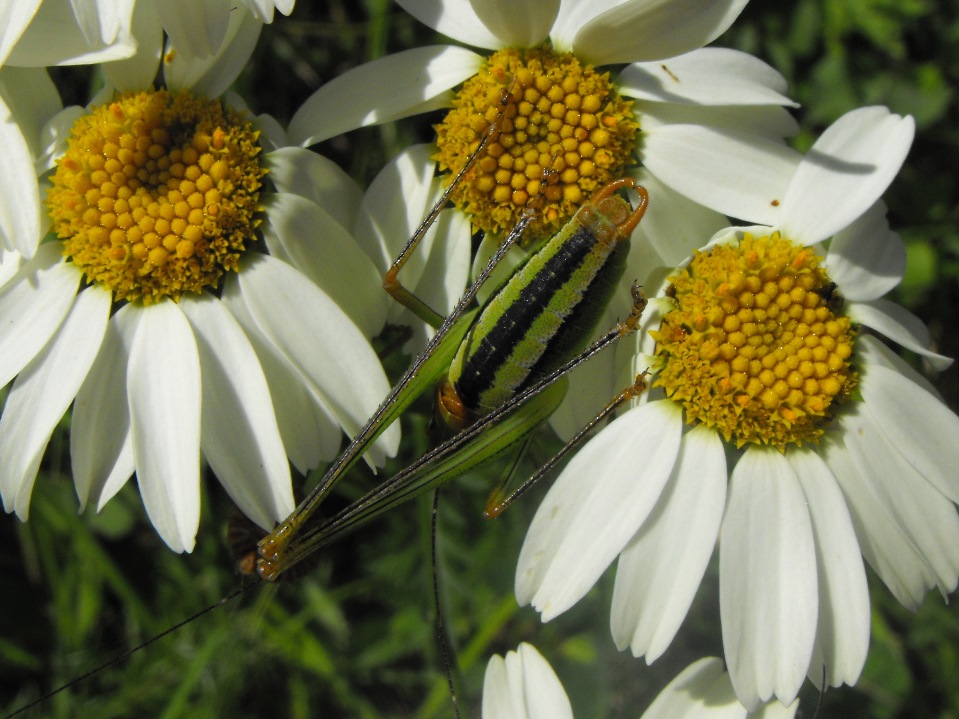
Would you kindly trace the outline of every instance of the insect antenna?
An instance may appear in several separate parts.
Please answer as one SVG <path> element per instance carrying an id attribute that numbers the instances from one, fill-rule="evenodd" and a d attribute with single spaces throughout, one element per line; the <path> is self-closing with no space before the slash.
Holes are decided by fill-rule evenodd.
<path id="1" fill-rule="evenodd" d="M 66 683 L 46 693 L 9 714 L 5 715 L 2 719 L 12 719 L 45 702 L 97 674 L 124 661 L 133 655 L 138 653 L 159 640 L 175 632 L 184 626 L 226 604 L 247 591 L 252 587 L 262 583 L 260 579 L 255 580 L 242 585 L 234 591 L 150 638 L 90 670 L 72 679 Z"/>

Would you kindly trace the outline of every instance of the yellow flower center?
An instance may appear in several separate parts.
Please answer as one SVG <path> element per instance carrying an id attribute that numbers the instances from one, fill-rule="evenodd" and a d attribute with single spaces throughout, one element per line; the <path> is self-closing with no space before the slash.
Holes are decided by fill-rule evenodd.
<path id="1" fill-rule="evenodd" d="M 531 201 L 543 204 L 528 233 L 531 240 L 550 234 L 563 225 L 594 190 L 619 176 L 630 159 L 640 127 L 631 112 L 632 101 L 620 97 L 608 76 L 580 63 L 572 54 L 558 54 L 547 48 L 500 50 L 490 57 L 479 73 L 466 81 L 453 100 L 453 108 L 436 128 L 438 151 L 435 157 L 441 169 L 454 175 L 461 169 L 492 123 L 502 120 L 498 133 L 453 197 L 454 203 L 470 215 L 475 227 L 498 235 L 510 230 Z M 504 107 L 504 89 L 509 93 Z"/>
<path id="2" fill-rule="evenodd" d="M 747 443 L 765 444 L 784 449 L 786 445 L 817 441 L 835 412 L 837 404 L 849 396 L 858 379 L 849 362 L 856 333 L 849 319 L 839 313 L 841 299 L 820 264 L 821 259 L 807 248 L 796 246 L 777 234 L 756 238 L 746 234 L 739 245 L 718 246 L 696 255 L 688 267 L 670 279 L 676 308 L 666 314 L 659 330 L 652 333 L 664 366 L 655 384 L 664 388 L 667 396 L 683 406 L 687 423 L 701 422 L 716 429 L 739 448 Z"/>
<path id="3" fill-rule="evenodd" d="M 237 269 L 238 259 L 248 243 L 255 240 L 259 191 L 265 171 L 258 163 L 257 134 L 239 113 L 185 92 L 177 94 L 162 90 L 125 94 L 79 118 L 74 125 L 68 149 L 58 163 L 46 201 L 58 237 L 64 240 L 64 254 L 82 271 L 89 282 L 99 283 L 114 293 L 114 300 L 153 303 L 166 296 L 176 300 L 185 292 L 200 292 L 206 287 L 215 288 L 225 272 Z"/>

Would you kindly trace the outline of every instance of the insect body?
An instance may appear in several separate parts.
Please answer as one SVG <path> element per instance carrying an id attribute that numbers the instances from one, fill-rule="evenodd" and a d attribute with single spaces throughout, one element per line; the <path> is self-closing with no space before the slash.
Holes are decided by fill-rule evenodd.
<path id="1" fill-rule="evenodd" d="M 633 186 L 633 180 L 621 179 L 602 187 L 557 234 L 543 242 L 504 282 L 475 316 L 464 309 L 492 268 L 488 267 L 444 322 L 436 336 L 342 456 L 333 464 L 312 494 L 290 516 L 259 544 L 258 572 L 263 579 L 272 580 L 332 538 L 329 526 L 343 527 L 342 516 L 304 532 L 305 525 L 323 497 L 362 454 L 365 447 L 428 385 L 441 377 L 437 397 L 437 415 L 450 429 L 451 439 L 367 497 L 348 510 L 351 528 L 400 502 L 463 473 L 472 466 L 515 445 L 548 417 L 563 398 L 564 385 L 553 385 L 554 375 L 578 358 L 624 271 L 629 237 L 644 214 L 648 201 L 645 190 L 637 188 L 641 200 L 634 211 L 616 192 Z M 617 334 L 632 330 L 639 316 L 636 310 L 626 329 L 616 329 Z M 478 430 L 463 433 L 477 424 Z"/>

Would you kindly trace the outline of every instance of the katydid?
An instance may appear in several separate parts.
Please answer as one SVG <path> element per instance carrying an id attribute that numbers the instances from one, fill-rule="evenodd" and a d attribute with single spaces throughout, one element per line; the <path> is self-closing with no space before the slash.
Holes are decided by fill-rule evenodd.
<path id="1" fill-rule="evenodd" d="M 270 581 L 342 532 L 409 498 L 460 475 L 477 464 L 521 442 L 555 410 L 565 393 L 565 384 L 555 381 L 577 364 L 636 327 L 644 302 L 638 289 L 633 289 L 634 307 L 629 317 L 583 353 L 583 349 L 623 273 L 630 236 L 642 217 L 649 201 L 644 188 L 635 187 L 640 199 L 635 211 L 615 192 L 635 186 L 631 179 L 621 179 L 602 186 L 558 233 L 542 242 L 496 291 L 477 312 L 466 310 L 496 263 L 521 234 L 530 216 L 512 231 L 493 259 L 443 322 L 425 351 L 417 358 L 359 434 L 290 517 L 259 543 L 258 574 Z M 329 491 L 362 455 L 368 445 L 426 388 L 439 380 L 436 417 L 448 426 L 453 436 L 326 524 L 309 524 L 309 519 Z M 387 276 L 387 286 L 395 285 L 396 274 L 424 231 L 422 226 Z M 429 320 L 432 311 L 417 300 L 410 307 Z M 492 500 L 486 512 L 491 515 L 502 511 L 503 502 Z"/>

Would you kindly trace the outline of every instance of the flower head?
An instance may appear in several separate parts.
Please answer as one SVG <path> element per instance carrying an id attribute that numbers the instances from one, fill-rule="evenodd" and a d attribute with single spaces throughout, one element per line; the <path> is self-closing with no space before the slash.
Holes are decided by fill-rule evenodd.
<path id="1" fill-rule="evenodd" d="M 3 177 L 4 187 L 37 197 L 46 190 L 45 215 L 36 226 L 51 226 L 51 234 L 16 237 L 32 254 L 8 252 L 3 257 L 0 315 L 3 319 L 0 385 L 12 383 L 0 423 L 0 488 L 5 508 L 26 520 L 40 459 L 55 427 L 72 402 L 71 460 L 79 501 L 102 507 L 135 472 L 148 515 L 165 542 L 176 551 L 191 550 L 199 523 L 200 452 L 241 510 L 266 529 L 293 510 L 289 463 L 304 472 L 336 454 L 343 430 L 355 434 L 388 390 L 388 382 L 367 338 L 380 329 L 384 312 L 376 266 L 343 226 L 354 222 L 362 193 L 324 159 L 287 144 L 275 124 L 201 95 L 183 79 L 192 76 L 205 88 L 230 85 L 246 57 L 229 43 L 214 57 L 191 63 L 189 54 L 176 52 L 176 90 L 130 89 L 131 77 L 154 77 L 159 59 L 147 53 L 126 61 L 123 93 L 107 87 L 87 109 L 52 106 L 45 126 L 16 123 L 30 157 L 29 171 Z M 3 70 L 3 96 L 15 118 L 44 117 L 17 107 L 50 87 L 44 70 Z M 242 10 L 232 12 L 230 38 L 245 48 L 260 24 Z M 395 429 L 372 449 L 371 462 L 396 452 Z"/>
<path id="2" fill-rule="evenodd" d="M 654 6 L 630 1 L 600 7 L 591 2 L 548 3 L 522 0 L 507 7 L 482 0 L 439 0 L 400 3 L 421 21 L 459 41 L 491 51 L 487 56 L 453 46 L 418 48 L 357 67 L 327 84 L 311 97 L 291 121 L 291 139 L 306 145 L 358 126 L 382 122 L 443 106 L 452 108 L 437 128 L 437 148 L 432 156 L 450 178 L 465 166 L 472 152 L 489 135 L 488 146 L 453 197 L 458 207 L 468 214 L 474 227 L 499 236 L 512 228 L 531 202 L 539 209 L 529 240 L 549 235 L 563 225 L 592 191 L 612 179 L 636 172 L 640 162 L 654 175 L 681 162 L 679 171 L 666 170 L 667 183 L 700 202 L 721 209 L 743 187 L 752 196 L 762 191 L 765 179 L 753 171 L 765 163 L 787 161 L 781 139 L 795 128 L 783 106 L 793 104 L 783 95 L 784 81 L 771 68 L 745 54 L 723 49 L 701 49 L 732 24 L 745 2 L 676 0 Z M 699 192 L 703 185 L 721 175 L 729 193 Z M 619 75 L 600 67 L 631 62 Z M 322 111 L 332 104 L 339 108 L 335 121 Z M 728 171 L 734 157 L 740 169 L 734 176 Z"/>
<path id="3" fill-rule="evenodd" d="M 865 660 L 869 636 L 869 614 L 863 556 L 904 603 L 913 607 L 931 585 L 950 592 L 959 579 L 959 490 L 949 469 L 959 458 L 947 438 L 959 431 L 959 421 L 902 362 L 866 331 L 871 329 L 926 357 L 937 368 L 951 361 L 928 350 L 928 336 L 919 320 L 880 296 L 900 282 L 906 254 L 899 236 L 889 230 L 880 196 L 902 163 L 912 138 L 913 122 L 878 107 L 851 112 L 831 126 L 784 182 L 774 225 L 722 230 L 690 260 L 665 274 L 632 370 L 653 370 L 653 389 L 643 402 L 603 429 L 567 466 L 537 512 L 520 556 L 515 586 L 521 603 L 531 602 L 548 621 L 579 600 L 615 557 L 619 557 L 611 620 L 615 642 L 650 661 L 662 654 L 678 630 L 720 536 L 720 606 L 729 674 L 739 699 L 750 709 L 773 696 L 792 703 L 806 674 L 817 684 L 855 683 Z M 908 418 L 897 418 L 893 406 L 909 407 Z"/>
<path id="4" fill-rule="evenodd" d="M 530 644 L 524 643 L 503 657 L 494 654 L 488 663 L 484 680 L 482 716 L 486 719 L 531 719 L 539 717 L 560 719 L 573 718 L 572 708 L 562 685 L 547 660 Z M 670 719 L 677 716 L 695 719 L 727 718 L 744 719 L 749 716 L 783 719 L 792 719 L 798 708 L 798 700 L 787 707 L 775 701 L 765 704 L 752 713 L 739 703 L 720 659 L 708 657 L 691 663 L 661 691 L 640 719 Z"/>

